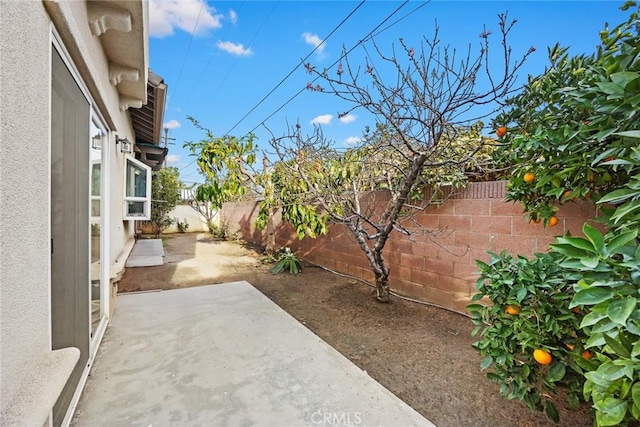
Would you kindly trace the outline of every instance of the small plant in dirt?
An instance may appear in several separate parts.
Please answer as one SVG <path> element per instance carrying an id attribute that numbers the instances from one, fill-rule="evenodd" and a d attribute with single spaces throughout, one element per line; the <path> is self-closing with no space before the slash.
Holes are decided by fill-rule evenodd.
<path id="1" fill-rule="evenodd" d="M 593 363 L 582 358 L 584 335 L 580 330 L 581 314 L 572 311 L 571 302 L 573 285 L 578 282 L 580 276 L 566 271 L 559 266 L 560 254 L 555 253 L 541 254 L 531 259 L 522 256 L 514 257 L 503 252 L 499 254 L 490 253 L 491 259 L 487 262 L 476 261 L 481 274 L 477 282 L 478 293 L 472 298 L 476 301 L 489 298 L 493 305 L 472 304 L 468 306 L 475 328 L 472 335 L 480 334 L 480 340 L 473 345 L 484 357 L 481 363 L 481 369 L 488 369 L 487 377 L 500 385 L 500 393 L 505 398 L 523 400 L 531 410 L 544 410 L 549 417 L 557 421 L 559 417 L 554 400 L 559 386 L 568 390 L 569 403 L 573 408 L 578 406 L 584 381 L 583 369 L 589 369 Z"/>
<path id="2" fill-rule="evenodd" d="M 175 220 L 176 225 L 179 233 L 184 233 L 188 231 L 189 225 L 188 221 L 185 218 L 184 221 L 180 221 L 180 219 L 176 217 Z"/>
<path id="3" fill-rule="evenodd" d="M 229 227 L 227 223 L 221 220 L 220 224 L 216 224 L 209 221 L 207 224 L 210 234 L 214 237 L 218 239 L 225 240 L 229 239 L 230 237 Z"/>
<path id="4" fill-rule="evenodd" d="M 287 247 L 282 247 L 278 252 L 273 255 L 275 262 L 271 270 L 272 274 L 277 274 L 286 271 L 293 275 L 296 275 L 301 272 L 302 268 L 301 264 L 293 252 Z"/>

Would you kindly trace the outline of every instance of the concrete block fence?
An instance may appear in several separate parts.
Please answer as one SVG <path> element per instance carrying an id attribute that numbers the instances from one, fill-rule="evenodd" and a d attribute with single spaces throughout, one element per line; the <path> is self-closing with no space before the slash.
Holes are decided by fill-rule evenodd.
<path id="1" fill-rule="evenodd" d="M 499 252 L 503 250 L 527 256 L 546 251 L 556 236 L 570 232 L 574 235 L 581 235 L 582 224 L 597 217 L 596 207 L 590 202 L 571 202 L 560 206 L 558 214 L 559 224 L 545 229 L 541 224 L 531 224 L 527 221 L 521 203 L 505 202 L 506 181 L 472 183 L 440 205 L 433 205 L 414 217 L 417 223 L 435 233 L 422 236 L 409 236 L 393 233 L 385 248 L 385 257 L 389 264 L 391 289 L 396 293 L 466 314 L 466 307 L 475 291 L 475 284 L 477 277 L 475 260 L 488 260 L 487 251 Z M 277 246 L 288 246 L 301 258 L 339 272 L 355 276 L 373 283 L 374 277 L 364 256 L 349 232 L 340 225 L 330 226 L 328 235 L 313 239 L 298 240 L 291 227 L 277 215 L 274 217 Z M 257 202 L 226 203 L 222 210 L 222 220 L 228 224 L 231 232 L 237 233 L 244 240 L 264 246 L 267 240 L 266 232 L 255 229 L 255 221 L 258 210 Z M 379 196 L 377 203 L 385 203 Z"/>

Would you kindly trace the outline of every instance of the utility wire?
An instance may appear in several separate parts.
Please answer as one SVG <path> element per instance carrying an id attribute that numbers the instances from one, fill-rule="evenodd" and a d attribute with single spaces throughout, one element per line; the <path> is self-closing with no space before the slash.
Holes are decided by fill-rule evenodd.
<path id="1" fill-rule="evenodd" d="M 271 90 L 240 119 L 230 130 L 226 132 L 227 136 L 229 134 L 256 109 L 288 79 L 310 56 L 324 44 L 326 40 L 332 36 L 361 6 L 363 6 L 366 0 L 362 0 L 324 39 L 304 58 Z"/>
<path id="2" fill-rule="evenodd" d="M 410 1 L 407 0 L 403 3 L 388 16 L 362 39 L 356 43 L 353 47 L 346 52 L 342 54 L 340 58 L 330 65 L 328 70 L 337 64 L 347 55 L 368 40 L 375 37 L 403 20 L 430 2 L 431 0 L 425 2 L 411 11 L 387 26 L 380 31 L 376 32 L 380 27 L 401 9 Z M 252 133 L 291 102 L 303 92 L 306 90 L 306 87 L 301 89 L 284 103 L 252 129 L 248 134 Z M 318 76 L 312 80 L 312 83 L 321 78 Z"/>
<path id="3" fill-rule="evenodd" d="M 260 26 L 253 36 L 249 43 L 249 47 L 252 45 L 257 36 L 260 32 L 276 8 L 280 1 L 277 1 L 272 8 L 268 14 L 265 18 Z M 217 88 L 215 89 L 213 93 L 217 92 L 221 88 L 233 71 L 238 63 L 240 59 L 238 58 L 219 84 Z"/>
<path id="4" fill-rule="evenodd" d="M 184 68 L 189 51 L 194 37 L 195 32 L 197 28 L 206 0 L 200 0 L 201 4 L 199 12 L 197 18 L 190 36 L 186 51 L 182 62 L 176 83 L 174 91 L 177 91 L 177 88 L 179 85 Z"/>
<path id="5" fill-rule="evenodd" d="M 224 135 L 228 135 L 257 108 L 295 72 L 304 62 L 306 60 L 322 46 L 328 38 L 332 36 L 366 1 L 367 0 L 362 0 L 321 42 L 304 58 L 269 92 L 247 113 L 228 131 Z M 184 170 L 197 161 L 195 159 L 179 170 Z M 283 106 L 279 108 L 285 107 Z"/>
<path id="6" fill-rule="evenodd" d="M 375 37 L 397 24 L 431 2 L 431 0 L 426 1 L 398 19 L 380 30 L 383 25 L 403 8 L 410 0 L 406 0 L 369 32 L 365 37 L 360 40 L 351 48 L 342 54 L 338 60 L 331 64 L 328 68 L 329 69 L 338 64 L 346 56 L 358 47 L 370 39 Z M 234 129 L 272 93 L 307 59 L 316 51 L 317 47 L 306 57 L 273 89 L 256 105 L 225 134 L 228 135 Z M 306 87 L 301 89 L 292 96 L 273 112 L 247 133 L 247 135 L 252 133 L 306 90 Z M 345 20 L 349 18 L 366 0 L 365 0 L 354 9 Z M 190 166 L 197 161 L 195 159 L 180 170 Z M 311 81 L 314 82 L 320 78 L 320 75 Z M 335 31 L 334 29 L 330 35 Z"/>

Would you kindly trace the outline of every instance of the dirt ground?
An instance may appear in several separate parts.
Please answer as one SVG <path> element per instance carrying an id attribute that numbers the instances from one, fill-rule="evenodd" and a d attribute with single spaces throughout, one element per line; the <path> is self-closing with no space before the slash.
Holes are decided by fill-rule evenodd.
<path id="1" fill-rule="evenodd" d="M 554 425 L 543 413 L 531 413 L 523 403 L 500 399 L 497 385 L 489 381 L 479 368 L 481 356 L 472 348 L 471 323 L 468 317 L 438 308 L 395 298 L 388 304 L 377 303 L 372 289 L 360 281 L 334 274 L 316 266 L 305 265 L 301 274 L 293 276 L 286 273 L 274 275 L 269 272 L 270 266 L 261 262 L 262 256 L 258 250 L 235 243 L 215 240 L 210 235 L 193 233 L 171 235 L 163 238 L 165 245 L 165 265 L 156 267 L 128 268 L 119 284 L 119 292 L 170 289 L 246 280 L 391 391 L 439 427 L 482 426 L 550 426 Z M 573 411 L 566 409 L 566 402 L 557 398 L 561 419 L 560 426 L 582 426 L 594 425 L 587 408 Z"/>

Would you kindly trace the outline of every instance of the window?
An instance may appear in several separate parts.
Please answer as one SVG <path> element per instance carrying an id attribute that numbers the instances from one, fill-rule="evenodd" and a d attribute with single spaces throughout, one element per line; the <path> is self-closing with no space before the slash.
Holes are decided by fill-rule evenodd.
<path id="1" fill-rule="evenodd" d="M 151 168 L 133 158 L 127 157 L 126 160 L 125 177 L 124 220 L 150 220 L 151 191 Z"/>

